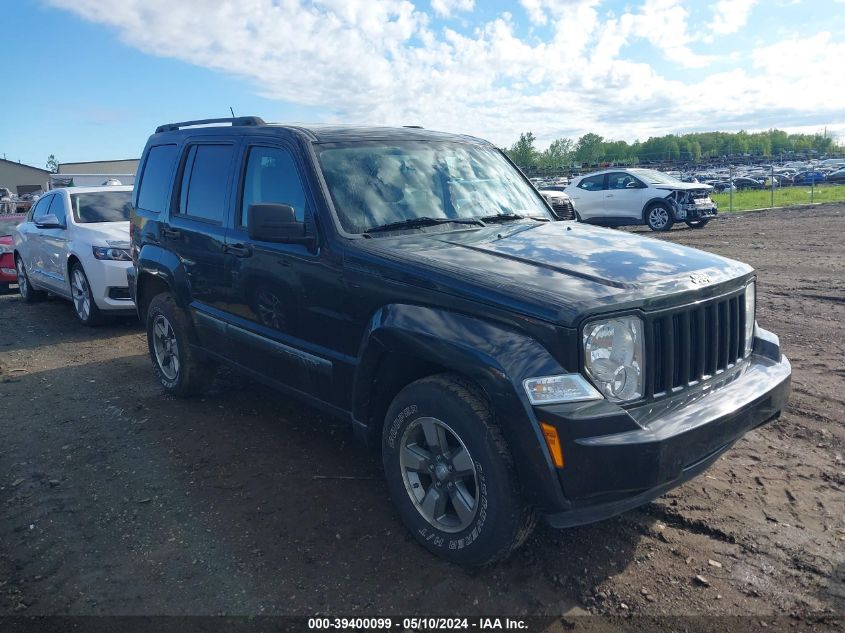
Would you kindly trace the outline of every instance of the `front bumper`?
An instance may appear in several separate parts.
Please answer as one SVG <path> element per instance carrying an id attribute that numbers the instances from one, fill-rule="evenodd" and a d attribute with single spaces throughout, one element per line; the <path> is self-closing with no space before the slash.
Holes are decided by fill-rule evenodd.
<path id="1" fill-rule="evenodd" d="M 676 207 L 674 215 L 676 221 L 689 221 L 712 218 L 717 216 L 718 212 L 716 204 L 712 202 L 712 205 L 680 205 Z"/>
<path id="2" fill-rule="evenodd" d="M 85 265 L 85 271 L 92 289 L 93 298 L 99 309 L 112 312 L 119 312 L 134 313 L 135 309 L 134 303 L 128 292 L 127 283 L 127 269 L 131 268 L 133 262 L 108 260 L 96 260 L 92 257 L 89 264 Z"/>
<path id="3" fill-rule="evenodd" d="M 750 358 L 698 387 L 655 402 L 625 410 L 606 401 L 578 403 L 544 408 L 537 411 L 540 421 L 555 425 L 563 442 L 564 468 L 557 472 L 571 509 L 546 515 L 547 521 L 554 527 L 568 527 L 605 519 L 653 500 L 703 471 L 747 431 L 778 417 L 788 398 L 791 372 L 789 361 L 782 356 L 773 335 L 765 333 L 766 339 L 755 339 L 755 351 Z M 597 429 L 604 429 L 606 434 L 594 435 Z"/>

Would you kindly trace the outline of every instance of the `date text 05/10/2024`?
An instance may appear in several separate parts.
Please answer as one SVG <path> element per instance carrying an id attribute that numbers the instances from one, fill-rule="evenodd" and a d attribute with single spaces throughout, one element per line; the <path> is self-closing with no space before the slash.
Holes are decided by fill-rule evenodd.
<path id="1" fill-rule="evenodd" d="M 515 618 L 484 617 L 472 618 L 409 617 L 398 619 L 376 617 L 366 618 L 323 618 L 308 618 L 308 629 L 313 630 L 351 629 L 360 630 L 388 630 L 401 625 L 403 630 L 425 631 L 458 630 L 527 630 L 528 626 L 526 620 Z"/>

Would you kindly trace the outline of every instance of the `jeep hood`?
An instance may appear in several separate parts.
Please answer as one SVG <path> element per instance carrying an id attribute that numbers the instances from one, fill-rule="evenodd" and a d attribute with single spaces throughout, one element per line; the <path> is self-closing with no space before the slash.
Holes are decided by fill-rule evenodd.
<path id="1" fill-rule="evenodd" d="M 419 283 L 438 286 L 442 291 L 517 310 L 570 327 L 589 314 L 634 308 L 655 309 L 717 295 L 740 286 L 753 274 L 753 269 L 745 264 L 702 251 L 654 238 L 572 222 L 539 223 L 526 221 L 474 230 L 416 234 L 372 239 L 362 243 L 367 251 L 377 251 L 380 256 L 410 264 L 420 276 Z M 404 283 L 408 282 L 406 270 L 401 276 Z"/>

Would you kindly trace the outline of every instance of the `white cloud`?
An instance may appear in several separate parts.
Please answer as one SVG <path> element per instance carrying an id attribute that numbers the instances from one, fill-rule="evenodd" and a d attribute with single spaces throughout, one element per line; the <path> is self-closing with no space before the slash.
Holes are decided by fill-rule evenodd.
<path id="1" fill-rule="evenodd" d="M 740 30 L 747 22 L 752 9 L 758 0 L 719 0 L 715 5 L 713 9 L 713 16 L 711 26 L 713 32 L 720 35 L 724 35 L 734 33 Z"/>
<path id="2" fill-rule="evenodd" d="M 443 17 L 449 17 L 458 12 L 465 11 L 471 11 L 475 5 L 475 0 L 431 0 L 431 7 L 436 14 Z"/>
<path id="3" fill-rule="evenodd" d="M 690 32 L 689 14 L 680 0 L 646 0 L 619 15 L 599 14 L 599 0 L 521 0 L 526 13 L 504 13 L 465 32 L 433 26 L 433 7 L 404 0 L 220 0 L 123 0 L 119 4 L 100 0 L 48 0 L 53 4 L 115 29 L 124 42 L 150 54 L 176 59 L 249 80 L 263 96 L 330 113 L 323 119 L 350 123 L 419 124 L 432 128 L 471 133 L 501 144 L 511 144 L 522 130 L 533 130 L 541 141 L 593 131 L 608 137 L 631 140 L 674 131 L 804 125 L 826 118 L 845 122 L 845 77 L 842 72 L 843 44 L 829 33 L 760 47 L 750 55 L 753 74 L 739 69 L 710 73 L 703 71 L 714 59 L 694 52 L 701 35 Z M 627 44 L 646 40 L 670 63 L 699 70 L 668 79 L 645 60 L 626 58 Z M 519 19 L 546 25 L 549 36 L 521 35 Z"/>

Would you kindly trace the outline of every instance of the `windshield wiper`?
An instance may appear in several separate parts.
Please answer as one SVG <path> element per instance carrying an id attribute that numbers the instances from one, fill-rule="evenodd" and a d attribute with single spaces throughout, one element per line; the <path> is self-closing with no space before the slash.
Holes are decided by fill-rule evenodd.
<path id="1" fill-rule="evenodd" d="M 364 234 L 396 230 L 418 228 L 429 226 L 452 223 L 457 224 L 469 224 L 481 226 L 487 226 L 480 218 L 436 218 L 424 216 L 403 220 L 369 228 Z"/>
<path id="2" fill-rule="evenodd" d="M 483 216 L 479 219 L 485 223 L 506 222 L 524 219 L 527 218 L 537 221 L 548 221 L 547 218 L 508 213 L 503 214 L 495 214 L 487 216 Z"/>

